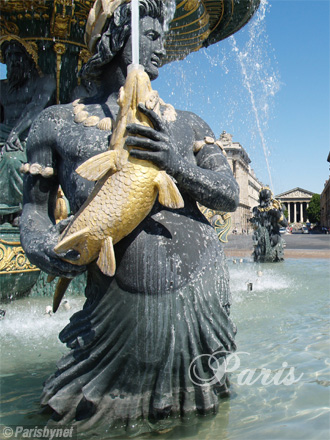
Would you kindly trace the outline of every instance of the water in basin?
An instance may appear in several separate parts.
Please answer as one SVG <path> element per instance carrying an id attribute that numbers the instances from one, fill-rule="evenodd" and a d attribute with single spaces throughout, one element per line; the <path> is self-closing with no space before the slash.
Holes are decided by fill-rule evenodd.
<path id="1" fill-rule="evenodd" d="M 237 339 L 237 358 L 227 367 L 231 370 L 232 396 L 221 403 L 218 415 L 214 417 L 201 418 L 197 425 L 182 427 L 167 433 L 145 436 L 140 438 L 174 439 L 271 440 L 297 439 L 302 440 L 325 440 L 330 432 L 329 419 L 329 301 L 330 269 L 328 260 L 291 259 L 277 264 L 257 264 L 248 259 L 242 261 L 230 259 L 228 261 L 233 299 L 232 316 L 238 328 Z M 73 312 L 81 308 L 84 301 L 83 297 L 69 297 L 70 311 L 62 307 L 53 317 L 45 314 L 46 307 L 51 304 L 50 298 L 25 298 L 2 306 L 6 311 L 6 317 L 0 322 L 1 342 L 1 417 L 3 425 L 24 425 L 46 424 L 46 419 L 39 414 L 39 399 L 43 382 L 55 369 L 55 363 L 67 349 L 58 341 L 58 333 L 65 326 Z M 265 369 L 269 370 L 267 378 L 263 377 Z"/>

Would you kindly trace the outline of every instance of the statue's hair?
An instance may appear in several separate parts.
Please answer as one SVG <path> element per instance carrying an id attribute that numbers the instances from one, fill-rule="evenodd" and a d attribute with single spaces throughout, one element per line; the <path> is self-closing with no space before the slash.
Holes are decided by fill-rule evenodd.
<path id="1" fill-rule="evenodd" d="M 131 3 L 124 3 L 116 9 L 114 13 L 104 26 L 104 30 L 96 48 L 96 53 L 87 62 L 83 67 L 80 73 L 81 77 L 87 80 L 98 82 L 99 78 L 103 71 L 103 67 L 111 62 L 114 57 L 124 46 L 131 32 Z M 139 0 L 139 6 L 140 18 L 147 16 L 159 19 L 160 23 L 164 26 L 164 2 L 160 0 Z"/>

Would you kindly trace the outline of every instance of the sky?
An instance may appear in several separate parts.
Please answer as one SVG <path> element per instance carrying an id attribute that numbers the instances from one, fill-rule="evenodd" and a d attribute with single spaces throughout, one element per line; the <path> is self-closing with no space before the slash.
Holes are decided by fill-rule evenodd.
<path id="1" fill-rule="evenodd" d="M 223 130 L 233 135 L 233 141 L 241 143 L 251 159 L 251 165 L 261 183 L 271 185 L 276 195 L 297 187 L 318 193 L 322 192 L 325 182 L 329 177 L 329 164 L 327 160 L 330 148 L 329 119 L 330 96 L 329 83 L 330 79 L 329 62 L 330 53 L 329 42 L 330 0 L 269 0 L 248 24 L 232 37 L 191 55 L 184 60 L 163 67 L 158 78 L 153 84 L 163 98 L 178 108 L 195 112 L 208 123 L 217 138 Z"/>
<path id="2" fill-rule="evenodd" d="M 233 141 L 241 144 L 248 154 L 257 177 L 262 183 L 270 185 L 275 195 L 298 187 L 320 194 L 329 175 L 329 164 L 327 160 L 330 147 L 330 71 L 329 67 L 330 51 L 329 42 L 330 0 L 262 0 L 262 4 L 254 18 L 241 30 L 231 37 L 210 47 L 189 55 L 186 59 L 161 67 L 159 78 L 152 84 L 164 100 L 179 109 L 192 111 L 200 116 L 209 124 L 217 139 L 223 131 L 233 135 Z M 1 65 L 0 76 L 4 78 L 4 69 Z"/>

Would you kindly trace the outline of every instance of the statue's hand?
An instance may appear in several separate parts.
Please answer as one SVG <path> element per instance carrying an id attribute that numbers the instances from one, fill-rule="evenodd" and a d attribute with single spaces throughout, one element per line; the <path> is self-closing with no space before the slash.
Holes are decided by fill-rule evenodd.
<path id="1" fill-rule="evenodd" d="M 19 136 L 16 132 L 12 131 L 9 135 L 5 144 L 5 148 L 4 146 L 5 151 L 9 152 L 12 151 L 22 151 L 24 150 L 19 138 Z"/>
<path id="2" fill-rule="evenodd" d="M 172 134 L 170 129 L 154 111 L 147 109 L 144 105 L 139 104 L 139 110 L 146 115 L 153 125 L 154 128 L 144 126 L 140 124 L 129 124 L 127 127 L 128 132 L 132 135 L 139 135 L 143 137 L 128 136 L 126 140 L 126 146 L 131 147 L 138 147 L 131 149 L 130 154 L 133 157 L 143 160 L 147 160 L 151 161 L 160 168 L 168 172 L 169 174 L 174 175 L 182 169 L 182 159 L 179 155 L 176 140 Z"/>
<path id="3" fill-rule="evenodd" d="M 71 220 L 71 217 L 62 221 L 55 225 L 50 226 L 45 233 L 39 235 L 29 246 L 29 254 L 33 254 L 33 263 L 49 274 L 68 278 L 72 278 L 85 271 L 87 266 L 77 266 L 62 260 L 62 258 L 69 259 L 73 261 L 77 260 L 79 258 L 79 254 L 73 250 L 69 250 L 68 252 L 58 255 L 54 250 L 54 248 L 58 243 L 60 235 Z"/>

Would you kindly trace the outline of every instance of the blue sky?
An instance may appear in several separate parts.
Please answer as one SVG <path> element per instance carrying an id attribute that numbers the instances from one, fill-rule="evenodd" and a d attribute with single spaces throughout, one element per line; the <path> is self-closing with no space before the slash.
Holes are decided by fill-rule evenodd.
<path id="1" fill-rule="evenodd" d="M 251 166 L 264 184 L 272 184 L 276 194 L 299 187 L 321 194 L 325 181 L 329 176 L 329 164 L 326 160 L 330 149 L 329 83 L 330 79 L 329 64 L 330 51 L 329 44 L 329 0 L 269 0 L 265 8 L 261 8 L 257 15 L 246 27 L 229 39 L 190 55 L 185 60 L 163 67 L 159 77 L 153 84 L 163 98 L 179 108 L 193 111 L 201 116 L 211 127 L 217 138 L 223 130 L 233 134 L 233 141 L 240 142 L 250 156 Z M 244 77 L 238 55 L 245 69 Z M 267 169 L 266 156 L 269 165 L 271 180 Z M 251 40 L 251 32 L 255 33 Z"/>
<path id="2" fill-rule="evenodd" d="M 322 192 L 325 180 L 329 178 L 329 164 L 326 160 L 330 149 L 329 83 L 330 79 L 329 63 L 330 51 L 329 42 L 330 0 L 269 0 L 265 6 L 260 8 L 253 20 L 232 38 L 190 55 L 186 59 L 163 67 L 158 78 L 153 84 L 163 99 L 178 108 L 195 112 L 209 124 L 217 138 L 223 130 L 233 135 L 233 140 L 241 143 L 249 155 L 258 178 L 265 184 L 272 184 L 275 194 L 299 187 L 318 193 Z"/>

